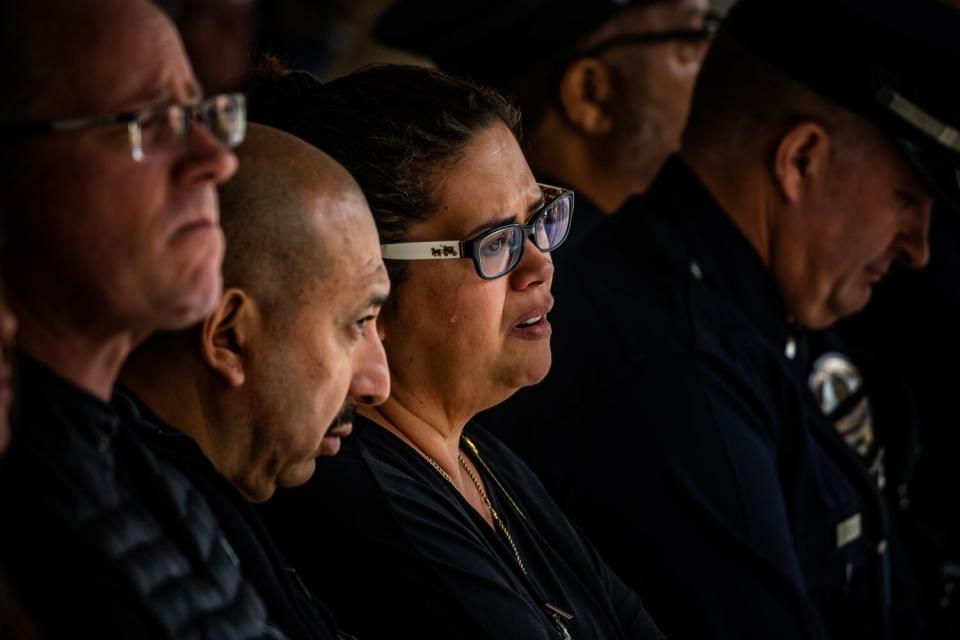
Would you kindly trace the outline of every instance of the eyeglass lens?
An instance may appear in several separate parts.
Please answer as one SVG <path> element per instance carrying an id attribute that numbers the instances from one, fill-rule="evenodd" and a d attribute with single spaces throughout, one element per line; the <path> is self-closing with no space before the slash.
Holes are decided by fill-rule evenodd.
<path id="1" fill-rule="evenodd" d="M 523 243 L 525 239 L 525 231 L 519 224 L 499 230 L 483 239 L 478 248 L 479 264 L 484 277 L 494 278 L 507 272 L 514 268 L 522 255 Z M 557 200 L 547 206 L 536 219 L 533 225 L 533 240 L 538 249 L 545 252 L 553 250 L 562 243 L 568 233 L 571 217 L 571 199 L 565 197 Z"/>
<path id="2" fill-rule="evenodd" d="M 174 104 L 144 115 L 138 121 L 142 154 L 147 155 L 169 149 L 184 137 L 189 129 L 193 115 L 189 107 Z M 227 146 L 233 147 L 243 141 L 246 121 L 242 99 L 234 95 L 219 95 L 213 97 L 196 107 L 199 120 L 217 139 Z"/>
<path id="3" fill-rule="evenodd" d="M 243 140 L 246 122 L 245 110 L 242 104 L 242 98 L 235 95 L 218 95 L 203 103 L 200 107 L 200 118 L 220 141 L 230 147 L 236 146 Z"/>

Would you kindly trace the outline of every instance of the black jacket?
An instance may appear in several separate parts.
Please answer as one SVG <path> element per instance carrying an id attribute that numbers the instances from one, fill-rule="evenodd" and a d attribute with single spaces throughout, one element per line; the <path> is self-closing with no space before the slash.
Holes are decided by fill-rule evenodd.
<path id="1" fill-rule="evenodd" d="M 920 632 L 909 599 L 891 580 L 889 511 L 865 465 L 840 437 L 815 402 L 807 382 L 813 354 L 806 335 L 789 326 L 776 286 L 757 254 L 686 166 L 674 157 L 645 196 L 634 198 L 591 236 L 556 275 L 552 370 L 542 384 L 524 391 L 480 420 L 529 461 L 570 517 L 583 527 L 614 570 L 639 592 L 660 626 L 670 637 L 758 639 L 891 638 L 913 638 Z"/>
<path id="2" fill-rule="evenodd" d="M 180 473 L 155 458 L 121 419 L 114 409 L 24 356 L 19 360 L 21 418 L 10 450 L 0 463 L 0 563 L 26 612 L 46 638 L 240 639 L 282 637 L 270 626 L 261 599 L 242 574 L 234 553 L 206 502 Z"/>
<path id="3" fill-rule="evenodd" d="M 273 622 L 286 636 L 300 640 L 335 640 L 338 636 L 332 615 L 306 588 L 295 571 L 283 558 L 256 512 L 229 481 L 220 474 L 193 439 L 165 423 L 129 392 L 122 390 L 114 394 L 113 402 L 131 428 L 136 430 L 147 448 L 160 460 L 174 467 L 186 476 L 208 503 L 220 523 L 226 537 L 236 554 L 245 576 L 255 587 L 262 599 Z"/>
<path id="4" fill-rule="evenodd" d="M 564 638 L 546 603 L 573 614 L 573 620 L 561 620 L 574 639 L 662 640 L 639 600 L 607 567 L 578 530 L 571 525 L 527 467 L 495 439 L 472 424 L 465 430 L 481 454 L 475 459 L 495 509 L 506 523 L 527 572 L 521 572 L 512 549 L 423 457 L 387 430 L 358 416 L 354 432 L 335 458 L 318 460 L 316 475 L 302 488 L 283 491 L 262 506 L 264 517 L 282 548 L 300 567 L 308 584 L 333 606 L 345 626 L 363 638 L 397 638 L 477 640 L 542 640 Z"/>

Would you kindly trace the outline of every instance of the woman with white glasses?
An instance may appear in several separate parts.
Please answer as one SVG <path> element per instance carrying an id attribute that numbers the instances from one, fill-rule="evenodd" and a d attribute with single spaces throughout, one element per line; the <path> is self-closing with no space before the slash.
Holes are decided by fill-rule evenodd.
<path id="1" fill-rule="evenodd" d="M 334 459 L 321 461 L 311 482 L 301 489 L 282 493 L 264 507 L 269 526 L 286 552 L 305 573 L 306 582 L 333 606 L 343 628 L 362 638 L 615 639 L 662 638 L 637 597 L 614 576 L 580 532 L 572 526 L 525 464 L 470 419 L 524 387 L 539 382 L 550 369 L 551 252 L 566 239 L 572 220 L 574 193 L 535 182 L 516 139 L 517 113 L 500 95 L 431 69 L 379 65 L 323 85 L 305 73 L 295 73 L 266 81 L 250 95 L 252 119 L 292 132 L 331 154 L 351 171 L 364 190 L 377 223 L 393 290 L 377 321 L 365 330 L 380 330 L 391 370 L 391 395 L 384 405 L 360 408 L 353 435 Z"/>

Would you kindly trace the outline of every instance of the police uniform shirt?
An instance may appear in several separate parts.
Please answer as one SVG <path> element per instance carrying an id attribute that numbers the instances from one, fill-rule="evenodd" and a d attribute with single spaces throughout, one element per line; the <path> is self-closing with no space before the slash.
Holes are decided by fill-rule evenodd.
<path id="1" fill-rule="evenodd" d="M 683 162 L 673 157 L 646 195 L 634 198 L 596 231 L 554 277 L 553 367 L 547 378 L 479 419 L 529 461 L 561 505 L 594 542 L 607 562 L 642 598 L 666 635 L 676 638 L 792 639 L 797 638 L 886 638 L 912 638 L 919 632 L 907 597 L 892 586 L 886 511 L 870 472 L 820 410 L 807 383 L 811 368 L 806 337 L 790 330 L 777 289 L 757 254 Z"/>

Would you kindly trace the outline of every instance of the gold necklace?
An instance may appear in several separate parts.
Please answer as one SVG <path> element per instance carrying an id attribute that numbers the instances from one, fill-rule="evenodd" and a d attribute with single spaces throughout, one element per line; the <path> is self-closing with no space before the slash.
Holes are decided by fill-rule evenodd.
<path id="1" fill-rule="evenodd" d="M 462 455 L 458 449 L 458 461 L 472 481 L 476 488 L 495 525 L 502 533 L 513 553 L 516 561 L 522 572 L 526 575 L 527 572 L 517 547 L 506 525 L 497 512 L 482 485 L 479 479 L 473 472 L 466 463 Z M 449 474 L 430 456 L 425 453 L 423 454 L 428 461 L 455 490 L 459 491 Z"/>
<path id="2" fill-rule="evenodd" d="M 491 502 L 479 479 L 465 462 L 462 453 L 458 450 L 458 459 L 459 463 L 470 477 L 490 514 L 495 526 L 499 528 L 512 550 L 517 563 L 522 572 L 527 575 L 522 559 L 505 522 L 501 519 Z M 563 640 L 572 640 L 572 637 L 565 623 L 573 619 L 573 615 L 565 610 L 545 602 L 545 609 L 557 628 Z M 423 451 L 424 457 L 455 490 L 459 491 L 449 474 L 430 456 Z M 466 442 L 477 455 L 479 455 L 475 445 L 469 440 L 465 438 Z"/>

